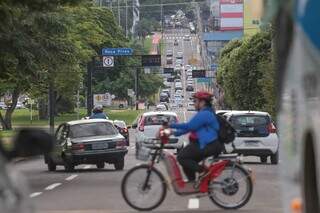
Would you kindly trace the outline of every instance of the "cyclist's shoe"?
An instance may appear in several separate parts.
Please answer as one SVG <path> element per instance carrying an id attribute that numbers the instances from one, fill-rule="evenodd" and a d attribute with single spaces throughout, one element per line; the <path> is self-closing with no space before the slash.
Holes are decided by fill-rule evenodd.
<path id="1" fill-rule="evenodd" d="M 198 188 L 200 185 L 203 179 L 209 175 L 210 173 L 210 172 L 206 167 L 203 172 L 199 173 L 198 179 L 194 185 L 195 188 Z"/>

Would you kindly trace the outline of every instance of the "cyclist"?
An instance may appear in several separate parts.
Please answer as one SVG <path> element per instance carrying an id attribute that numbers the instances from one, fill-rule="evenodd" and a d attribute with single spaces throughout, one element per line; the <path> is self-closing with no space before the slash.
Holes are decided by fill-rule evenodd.
<path id="1" fill-rule="evenodd" d="M 101 105 L 96 105 L 92 111 L 92 116 L 91 114 L 90 119 L 108 119 L 107 115 L 103 112 L 103 106 Z"/>
<path id="2" fill-rule="evenodd" d="M 196 177 L 196 172 L 199 173 L 199 179 L 205 177 L 207 173 L 207 169 L 198 163 L 207 157 L 219 155 L 223 149 L 223 145 L 218 141 L 218 132 L 220 127 L 213 108 L 212 103 L 212 94 L 207 92 L 198 92 L 193 95 L 194 100 L 195 108 L 198 112 L 189 122 L 185 123 L 180 123 L 170 124 L 169 127 L 176 130 L 171 132 L 176 136 L 180 136 L 184 134 L 189 133 L 189 139 L 190 143 L 179 152 L 177 158 L 178 161 L 183 168 L 185 174 L 190 182 L 195 181 Z"/>

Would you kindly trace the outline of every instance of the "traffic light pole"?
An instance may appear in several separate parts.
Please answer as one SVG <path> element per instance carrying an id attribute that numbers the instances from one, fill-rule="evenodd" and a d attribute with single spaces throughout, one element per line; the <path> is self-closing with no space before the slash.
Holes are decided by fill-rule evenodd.
<path id="1" fill-rule="evenodd" d="M 135 89 L 136 101 L 136 105 L 135 103 L 136 107 L 136 111 L 137 110 L 139 109 L 138 105 L 139 97 L 139 68 L 137 68 L 135 72 Z"/>
<path id="2" fill-rule="evenodd" d="M 48 107 L 49 109 L 49 121 L 50 133 L 53 134 L 54 134 L 54 119 L 55 103 L 55 98 L 53 79 L 50 79 L 49 85 L 49 89 L 48 93 L 49 97 L 49 105 L 48 103 L 49 107 Z"/>
<path id="3" fill-rule="evenodd" d="M 153 66 L 161 66 L 161 56 L 159 55 L 119 55 L 117 56 L 134 57 L 140 57 L 141 59 L 141 65 L 134 65 L 130 66 L 126 65 L 117 65 L 116 67 L 120 68 L 122 67 L 127 68 L 131 68 L 135 70 L 134 77 L 134 79 L 135 83 L 134 88 L 136 99 L 135 107 L 137 111 L 138 109 L 139 91 L 139 73 L 141 69 L 142 68 L 146 66 L 148 67 Z M 100 59 L 103 58 L 103 55 L 99 55 L 97 56 L 92 58 L 92 61 L 87 64 L 87 115 L 90 116 L 93 108 L 93 103 L 94 103 L 93 99 L 92 88 L 92 77 L 93 73 L 100 71 L 105 71 L 109 69 L 112 69 L 114 67 L 101 67 L 101 65 L 99 65 L 99 61 L 96 61 L 96 57 L 99 57 Z"/>
<path id="4" fill-rule="evenodd" d="M 87 67 L 87 116 L 90 116 L 93 108 L 93 104 L 92 89 L 92 73 L 95 61 L 94 58 L 93 58 L 91 62 L 88 62 Z"/>

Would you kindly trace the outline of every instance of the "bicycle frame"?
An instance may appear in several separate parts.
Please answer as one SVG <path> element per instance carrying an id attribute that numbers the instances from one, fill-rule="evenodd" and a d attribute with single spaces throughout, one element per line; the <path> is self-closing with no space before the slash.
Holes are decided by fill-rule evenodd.
<path id="1" fill-rule="evenodd" d="M 186 195 L 202 193 L 208 193 L 208 187 L 211 180 L 219 176 L 231 160 L 223 160 L 216 162 L 212 163 L 209 167 L 209 175 L 204 178 L 199 184 L 199 187 L 187 187 L 189 186 L 184 180 L 180 168 L 174 155 L 166 151 L 163 151 L 163 144 L 161 144 L 159 148 L 157 148 L 155 152 L 151 154 L 152 157 L 148 167 L 153 168 L 155 163 L 158 163 L 162 159 L 163 159 L 168 174 L 170 178 L 170 182 L 176 194 L 181 195 Z M 143 187 L 145 189 L 147 188 L 151 172 L 151 168 L 148 172 L 145 183 Z"/>

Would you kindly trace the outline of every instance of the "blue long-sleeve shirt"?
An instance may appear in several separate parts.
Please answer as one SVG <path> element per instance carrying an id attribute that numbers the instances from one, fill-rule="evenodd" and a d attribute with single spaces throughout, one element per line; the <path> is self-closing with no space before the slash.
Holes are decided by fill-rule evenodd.
<path id="1" fill-rule="evenodd" d="M 108 119 L 107 115 L 105 113 L 101 112 L 99 113 L 93 113 L 90 117 L 90 119 Z"/>
<path id="2" fill-rule="evenodd" d="M 218 133 L 220 126 L 216 117 L 211 108 L 205 108 L 201 110 L 187 123 L 182 123 L 172 124 L 171 123 L 170 128 L 177 129 L 174 133 L 175 136 L 180 136 L 189 132 L 194 131 L 196 134 L 200 145 L 200 149 L 202 149 L 208 144 L 215 141 L 218 137 Z"/>

